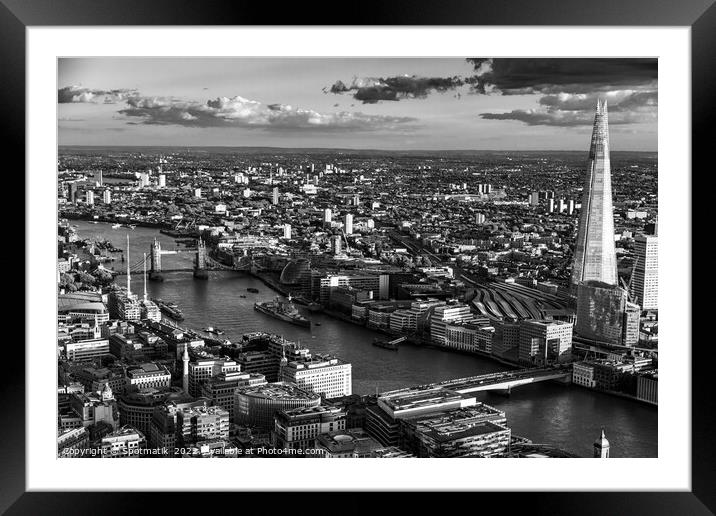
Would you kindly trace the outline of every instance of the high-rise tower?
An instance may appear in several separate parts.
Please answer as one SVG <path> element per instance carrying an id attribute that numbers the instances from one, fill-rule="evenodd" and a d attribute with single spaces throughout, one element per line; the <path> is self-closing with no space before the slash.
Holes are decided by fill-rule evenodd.
<path id="1" fill-rule="evenodd" d="M 575 247 L 574 264 L 571 281 L 572 291 L 576 293 L 576 287 L 580 282 L 597 281 L 610 285 L 618 285 L 616 258 L 614 242 L 614 231 L 607 108 L 607 101 L 598 100 L 591 141 L 588 166 L 582 201 L 577 240 Z"/>
<path id="2" fill-rule="evenodd" d="M 188 352 L 188 345 L 186 342 L 184 345 L 184 349 L 182 357 L 183 366 L 182 377 L 182 383 L 183 391 L 188 394 L 189 390 L 189 364 L 190 358 Z"/>

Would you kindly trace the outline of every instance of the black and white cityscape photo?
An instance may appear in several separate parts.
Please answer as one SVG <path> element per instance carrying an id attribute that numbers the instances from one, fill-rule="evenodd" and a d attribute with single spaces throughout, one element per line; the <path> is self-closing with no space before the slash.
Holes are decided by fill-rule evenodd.
<path id="1" fill-rule="evenodd" d="M 658 346 L 658 253 L 657 58 L 288 58 L 59 58 L 58 62 L 57 253 L 57 454 L 63 458 L 461 458 L 657 458 Z"/>

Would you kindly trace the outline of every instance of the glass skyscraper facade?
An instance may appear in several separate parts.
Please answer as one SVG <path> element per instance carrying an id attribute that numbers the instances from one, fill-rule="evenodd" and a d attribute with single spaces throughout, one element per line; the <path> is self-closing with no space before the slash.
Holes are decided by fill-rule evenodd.
<path id="1" fill-rule="evenodd" d="M 572 290 L 575 295 L 579 282 L 596 281 L 610 285 L 618 285 L 616 255 L 615 250 L 609 142 L 607 104 L 606 100 L 599 100 L 597 107 L 591 141 L 587 173 L 584 188 L 571 282 Z"/>

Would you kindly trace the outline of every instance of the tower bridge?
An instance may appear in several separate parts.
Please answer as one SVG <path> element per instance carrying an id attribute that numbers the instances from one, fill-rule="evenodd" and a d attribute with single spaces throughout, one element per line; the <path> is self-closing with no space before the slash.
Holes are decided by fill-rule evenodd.
<path id="1" fill-rule="evenodd" d="M 196 277 L 205 277 L 205 272 L 209 270 L 243 270 L 243 267 L 226 265 L 211 257 L 207 251 L 205 242 L 199 237 L 196 247 L 191 247 L 168 249 L 163 249 L 159 240 L 156 237 L 150 246 L 150 274 L 157 274 L 163 272 L 174 272 L 188 270 L 193 270 Z M 193 267 L 176 267 L 168 268 L 164 267 L 162 257 L 166 255 L 174 255 L 183 253 L 194 253 L 195 257 Z"/>
<path id="2" fill-rule="evenodd" d="M 192 247 L 168 249 L 162 249 L 160 240 L 155 238 L 150 247 L 150 269 L 151 273 L 155 273 L 185 270 L 189 270 L 189 267 L 181 268 L 175 267 L 171 269 L 163 268 L 162 263 L 162 256 L 186 253 L 195 253 L 195 257 L 193 270 L 206 270 L 206 247 L 201 237 L 198 241 L 196 247 Z"/>

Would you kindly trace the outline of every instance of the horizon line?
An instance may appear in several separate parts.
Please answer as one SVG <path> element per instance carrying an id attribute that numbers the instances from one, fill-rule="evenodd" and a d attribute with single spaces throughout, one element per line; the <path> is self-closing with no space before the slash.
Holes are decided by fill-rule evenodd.
<path id="1" fill-rule="evenodd" d="M 359 148 L 339 147 L 292 147 L 268 146 L 213 145 L 115 145 L 109 144 L 105 145 L 85 144 L 58 144 L 58 148 L 83 147 L 110 148 L 217 148 L 240 149 L 268 149 L 291 150 L 339 151 L 359 151 L 364 152 L 368 151 L 391 152 L 588 152 L 588 150 L 580 149 L 402 149 Z M 628 152 L 651 153 L 658 153 L 658 150 L 618 150 L 610 149 L 610 153 Z"/>

